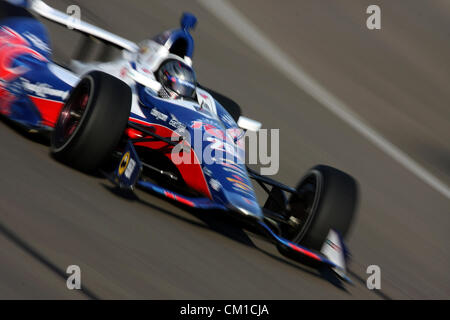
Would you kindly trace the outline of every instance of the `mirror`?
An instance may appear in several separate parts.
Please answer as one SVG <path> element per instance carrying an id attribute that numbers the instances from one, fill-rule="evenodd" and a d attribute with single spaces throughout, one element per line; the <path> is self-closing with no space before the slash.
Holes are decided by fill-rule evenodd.
<path id="1" fill-rule="evenodd" d="M 245 130 L 247 130 L 257 132 L 261 129 L 262 125 L 263 124 L 255 120 L 242 116 L 240 116 L 237 123 L 239 127 Z"/>

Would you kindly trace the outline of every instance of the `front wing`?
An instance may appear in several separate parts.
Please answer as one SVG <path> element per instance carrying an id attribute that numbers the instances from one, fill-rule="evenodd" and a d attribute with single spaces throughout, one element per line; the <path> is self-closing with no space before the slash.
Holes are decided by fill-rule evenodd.
<path id="1" fill-rule="evenodd" d="M 217 203 L 206 197 L 188 197 L 177 193 L 150 182 L 140 179 L 140 174 L 142 171 L 142 164 L 132 143 L 128 141 L 121 160 L 118 166 L 113 173 L 107 176 L 111 181 L 120 187 L 126 189 L 134 189 L 136 186 L 163 196 L 186 206 L 206 210 L 216 210 L 229 211 L 224 205 Z M 302 262 L 308 260 L 330 268 L 342 279 L 348 282 L 352 281 L 346 276 L 345 255 L 344 245 L 342 240 L 332 229 L 326 240 L 320 253 L 292 242 L 279 236 L 262 220 L 258 220 L 255 225 L 271 240 L 288 252 L 291 257 Z"/>

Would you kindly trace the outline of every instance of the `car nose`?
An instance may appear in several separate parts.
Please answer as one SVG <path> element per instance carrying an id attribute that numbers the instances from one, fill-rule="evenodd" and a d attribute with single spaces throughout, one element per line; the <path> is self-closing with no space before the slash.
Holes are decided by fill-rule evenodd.
<path id="1" fill-rule="evenodd" d="M 228 202 L 228 206 L 229 210 L 235 212 L 241 217 L 247 219 L 254 220 L 258 220 L 258 221 L 263 219 L 263 215 L 262 210 L 258 203 L 254 200 L 237 193 L 227 193 Z"/>

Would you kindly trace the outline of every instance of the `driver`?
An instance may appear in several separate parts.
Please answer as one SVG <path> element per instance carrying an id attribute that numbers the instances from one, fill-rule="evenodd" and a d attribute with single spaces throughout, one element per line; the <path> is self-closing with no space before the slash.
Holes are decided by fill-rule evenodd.
<path id="1" fill-rule="evenodd" d="M 178 98 L 191 99 L 195 99 L 196 87 L 196 75 L 192 68 L 186 64 L 178 60 L 173 59 L 169 59 L 162 63 L 156 73 L 156 79 L 161 83 L 162 87 L 158 94 L 163 98 L 180 99 Z"/>
<path id="2" fill-rule="evenodd" d="M 196 99 L 196 89 L 197 85 L 196 76 L 194 70 L 180 57 L 164 50 L 165 48 L 150 41 L 145 41 L 141 46 L 136 60 L 137 64 L 137 68 L 139 72 L 159 82 L 162 87 L 157 94 L 162 98 L 173 99 Z"/>

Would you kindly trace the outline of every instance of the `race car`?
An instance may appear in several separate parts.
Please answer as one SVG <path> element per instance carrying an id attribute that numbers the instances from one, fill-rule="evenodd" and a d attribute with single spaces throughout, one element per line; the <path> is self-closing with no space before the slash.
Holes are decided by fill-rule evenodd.
<path id="1" fill-rule="evenodd" d="M 261 123 L 242 116 L 240 107 L 230 99 L 199 84 L 193 68 L 194 41 L 191 32 L 197 22 L 196 16 L 188 13 L 183 14 L 180 28 L 166 31 L 137 44 L 55 10 L 40 0 L 0 1 L 0 113 L 29 131 L 41 133 L 51 133 L 51 152 L 55 158 L 84 172 L 100 171 L 113 183 L 122 189 L 132 191 L 136 188 L 146 190 L 186 206 L 203 210 L 220 210 L 252 227 L 277 245 L 280 252 L 290 258 L 319 267 L 331 268 L 340 278 L 347 280 L 346 265 L 349 255 L 343 240 L 350 228 L 356 211 L 358 196 L 357 182 L 353 177 L 335 168 L 319 165 L 309 170 L 295 187 L 290 187 L 261 174 L 245 165 L 245 135 L 261 129 Z M 66 67 L 52 61 L 52 53 L 48 34 L 44 26 L 35 15 L 63 25 L 86 36 L 81 46 L 80 54 Z M 97 59 L 89 59 L 93 41 L 100 41 L 104 48 Z M 251 181 L 255 181 L 267 194 L 267 199 L 260 205 Z M 120 56 L 115 58 L 114 51 L 120 48 Z"/>

